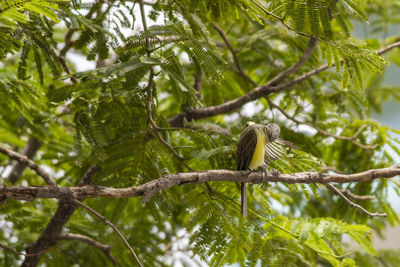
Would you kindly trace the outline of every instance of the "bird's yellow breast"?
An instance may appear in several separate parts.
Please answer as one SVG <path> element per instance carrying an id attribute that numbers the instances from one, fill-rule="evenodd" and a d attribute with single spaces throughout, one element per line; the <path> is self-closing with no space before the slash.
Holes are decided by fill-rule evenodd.
<path id="1" fill-rule="evenodd" d="M 249 169 L 253 170 L 259 167 L 263 164 L 264 160 L 265 152 L 265 139 L 263 135 L 257 131 L 257 142 L 255 150 L 249 165 Z"/>

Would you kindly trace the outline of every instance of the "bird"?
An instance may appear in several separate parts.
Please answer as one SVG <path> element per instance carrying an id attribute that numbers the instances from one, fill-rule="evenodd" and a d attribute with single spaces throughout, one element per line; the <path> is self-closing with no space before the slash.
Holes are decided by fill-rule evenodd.
<path id="1" fill-rule="evenodd" d="M 271 123 L 267 125 L 257 124 L 249 120 L 246 125 L 240 136 L 237 148 L 237 170 L 240 171 L 256 170 L 257 168 L 262 167 L 266 170 L 266 166 L 268 166 L 269 160 L 274 160 L 281 157 L 280 151 L 277 151 L 272 144 L 275 142 L 289 146 L 292 144 L 286 140 L 279 139 L 280 132 L 280 128 L 276 123 Z M 247 191 L 245 183 L 241 183 L 241 211 L 242 217 L 247 217 Z"/>

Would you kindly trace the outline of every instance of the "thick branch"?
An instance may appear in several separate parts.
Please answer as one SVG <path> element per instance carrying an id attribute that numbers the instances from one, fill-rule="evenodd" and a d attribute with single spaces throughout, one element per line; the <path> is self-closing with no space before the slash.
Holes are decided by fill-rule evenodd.
<path id="1" fill-rule="evenodd" d="M 36 242 L 30 245 L 26 249 L 26 254 L 34 254 L 39 252 L 48 250 L 49 248 L 53 247 L 57 244 L 59 236 L 63 227 L 68 221 L 77 207 L 76 203 L 71 203 L 68 199 L 63 199 L 59 201 L 57 210 L 55 214 L 50 221 L 41 235 Z M 26 267 L 30 266 L 31 267 L 36 266 L 39 261 L 41 255 L 37 255 L 30 257 L 26 257 L 21 266 Z M 58 196 L 61 197 L 61 195 Z"/>
<path id="2" fill-rule="evenodd" d="M 280 182 L 292 184 L 299 183 L 307 184 L 318 183 L 324 184 L 329 183 L 340 183 L 363 182 L 374 181 L 375 179 L 390 178 L 400 174 L 400 163 L 387 168 L 368 170 L 360 173 L 352 174 L 321 173 L 319 172 L 305 172 L 289 174 L 282 174 L 276 175 L 271 173 L 223 170 L 214 170 L 194 172 L 171 174 L 149 182 L 142 185 L 125 188 L 112 188 L 97 186 L 91 186 L 71 187 L 67 188 L 75 197 L 82 198 L 104 197 L 113 198 L 128 198 L 142 196 L 142 201 L 146 202 L 154 195 L 163 190 L 179 185 L 188 184 L 199 184 L 211 181 L 230 182 L 262 183 L 273 182 Z M 62 190 L 49 186 L 40 187 L 24 186 L 2 186 L 0 189 L 0 199 L 22 199 L 31 200 L 35 198 L 60 198 L 62 195 Z"/>
<path id="3" fill-rule="evenodd" d="M 77 234 L 68 233 L 66 234 L 61 234 L 59 237 L 60 240 L 65 240 L 80 241 L 88 244 L 97 248 L 103 252 L 113 263 L 114 265 L 118 263 L 116 262 L 115 258 L 112 255 L 110 249 L 112 248 L 108 245 L 105 245 L 89 237 L 83 235 Z"/>
<path id="4" fill-rule="evenodd" d="M 57 244 L 60 234 L 64 226 L 68 221 L 77 208 L 79 206 L 71 201 L 71 191 L 67 188 L 61 188 L 52 186 L 48 186 L 55 189 L 58 193 L 57 199 L 59 199 L 58 207 L 56 212 L 36 242 L 28 246 L 26 249 L 27 254 L 33 254 L 49 250 Z M 30 257 L 26 257 L 21 266 L 36 266 L 40 259 L 41 254 L 37 254 L 36 256 Z M 98 172 L 98 168 L 92 166 L 85 174 L 81 180 L 81 183 L 85 178 L 90 180 L 90 176 L 94 175 L 95 171 L 92 170 L 95 168 Z M 79 196 L 77 197 L 80 201 L 84 198 Z M 0 193 L 0 195 L 0 201 L 2 198 Z"/>
<path id="5" fill-rule="evenodd" d="M 231 112 L 249 102 L 253 101 L 257 99 L 265 96 L 271 93 L 282 91 L 287 89 L 294 85 L 299 83 L 335 65 L 333 63 L 330 67 L 327 63 L 304 74 L 292 80 L 282 84 L 276 85 L 276 77 L 264 85 L 256 88 L 247 94 L 243 96 L 220 105 L 207 107 L 189 111 L 186 111 L 168 119 L 171 126 L 179 127 L 183 127 L 183 121 L 186 117 L 187 120 L 196 119 L 200 119 L 210 117 L 217 115 Z M 400 41 L 389 45 L 381 49 L 376 51 L 379 56 L 387 52 L 396 47 L 400 47 Z M 305 59 L 300 59 L 301 62 Z"/>
<path id="6" fill-rule="evenodd" d="M 0 153 L 7 155 L 10 158 L 16 160 L 22 164 L 28 167 L 34 171 L 45 180 L 46 183 L 52 186 L 56 186 L 56 183 L 53 177 L 48 173 L 41 167 L 31 160 L 26 156 L 2 147 L 0 147 Z"/>

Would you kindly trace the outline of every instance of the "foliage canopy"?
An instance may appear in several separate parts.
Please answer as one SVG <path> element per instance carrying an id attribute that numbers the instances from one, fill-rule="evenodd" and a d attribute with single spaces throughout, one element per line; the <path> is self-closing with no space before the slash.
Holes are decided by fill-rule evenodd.
<path id="1" fill-rule="evenodd" d="M 51 170 L 59 186 L 76 186 L 90 166 L 100 166 L 102 170 L 93 176 L 92 184 L 119 188 L 142 184 L 168 174 L 194 170 L 235 169 L 237 139 L 246 121 L 250 120 L 264 124 L 274 122 L 280 125 L 282 137 L 298 146 L 302 150 L 287 161 L 275 161 L 271 166 L 285 173 L 320 169 L 323 164 L 348 174 L 395 164 L 394 155 L 400 156 L 400 132 L 371 119 L 372 112 L 381 112 L 384 103 L 392 99 L 400 102 L 400 86 L 383 83 L 388 63 L 400 65 L 400 49 L 382 49 L 399 41 L 399 35 L 389 36 L 389 29 L 400 20 L 400 3 L 396 0 L 265 0 L 160 0 L 144 3 L 145 19 L 150 26 L 143 27 L 139 1 L 84 1 L 8 0 L 0 2 L 0 138 L 2 145 L 20 153 L 36 140 L 35 162 Z M 377 251 L 372 244 L 372 231 L 381 234 L 387 223 L 397 225 L 400 219 L 387 200 L 388 192 L 392 187 L 400 197 L 400 179 L 394 178 L 368 182 L 337 185 L 359 195 L 374 195 L 377 199 L 360 201 L 366 209 L 387 212 L 387 218 L 371 218 L 351 207 L 320 185 L 271 183 L 249 186 L 249 217 L 240 218 L 239 185 L 235 183 L 212 182 L 206 185 L 175 186 L 156 195 L 147 204 L 141 204 L 139 198 L 121 199 L 96 198 L 85 200 L 86 204 L 102 214 L 119 227 L 145 266 L 167 266 L 179 262 L 187 266 L 201 265 L 220 266 L 239 262 L 243 266 L 348 266 L 376 266 L 376 261 L 391 267 L 400 261 L 399 253 L 391 250 Z M 31 202 L 12 200 L 0 206 L 0 243 L 20 251 L 38 239 L 57 208 L 57 200 L 37 199 Z M 79 207 L 64 226 L 62 232 L 81 234 L 111 246 L 111 252 L 120 266 L 132 266 L 135 262 L 122 242 L 109 227 Z M 41 262 L 49 266 L 99 266 L 109 260 L 103 252 L 78 241 L 59 241 L 58 245 L 41 255 Z M 43 186 L 43 180 L 32 171 L 27 169 L 14 180 L 19 184 Z M 18 264 L 23 257 L 4 250 L 0 254 L 0 265 L 11 266 Z M 1 170 L 5 185 L 12 185 L 6 178 L 15 164 L 5 156 L 0 155 Z M 245 99 L 234 107 L 228 104 L 260 88 L 265 91 L 249 101 Z M 297 63 L 299 67 L 271 85 L 267 82 Z M 355 25 L 366 28 L 366 38 L 355 38 Z M 360 246 L 351 251 L 343 240 L 344 235 L 349 237 Z M 82 71 L 77 57 L 91 66 Z M 317 41 L 311 49 L 310 40 Z"/>

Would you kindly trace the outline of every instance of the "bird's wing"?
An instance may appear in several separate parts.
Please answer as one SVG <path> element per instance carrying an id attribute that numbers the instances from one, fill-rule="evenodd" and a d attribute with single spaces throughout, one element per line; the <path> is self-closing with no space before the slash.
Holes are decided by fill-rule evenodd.
<path id="1" fill-rule="evenodd" d="M 289 141 L 279 138 L 275 141 L 278 143 L 287 147 L 298 150 L 298 147 L 294 145 L 294 144 Z"/>
<path id="2" fill-rule="evenodd" d="M 297 150 L 299 148 L 287 140 L 286 140 L 279 138 L 278 137 L 275 141 L 267 143 L 265 147 L 265 155 L 267 163 L 271 160 L 276 160 L 281 158 L 285 158 L 289 152 L 293 149 Z"/>
<path id="3" fill-rule="evenodd" d="M 265 157 L 267 158 L 267 162 L 269 162 L 271 160 L 276 160 L 283 157 L 284 156 L 286 152 L 281 145 L 281 143 L 277 141 L 280 139 L 275 140 L 275 141 L 267 143 L 265 147 Z"/>
<path id="4" fill-rule="evenodd" d="M 251 161 L 256 148 L 257 142 L 257 136 L 255 128 L 247 127 L 243 132 L 240 137 L 237 150 L 237 170 L 247 170 Z"/>
<path id="5" fill-rule="evenodd" d="M 294 145 L 290 142 L 279 138 L 272 142 L 267 144 L 265 149 L 266 153 L 265 152 L 266 157 L 265 162 L 270 168 L 277 169 L 282 173 L 292 173 L 304 171 L 320 171 L 322 166 L 324 166 L 324 164 L 310 154 L 306 152 L 300 150 Z"/>

